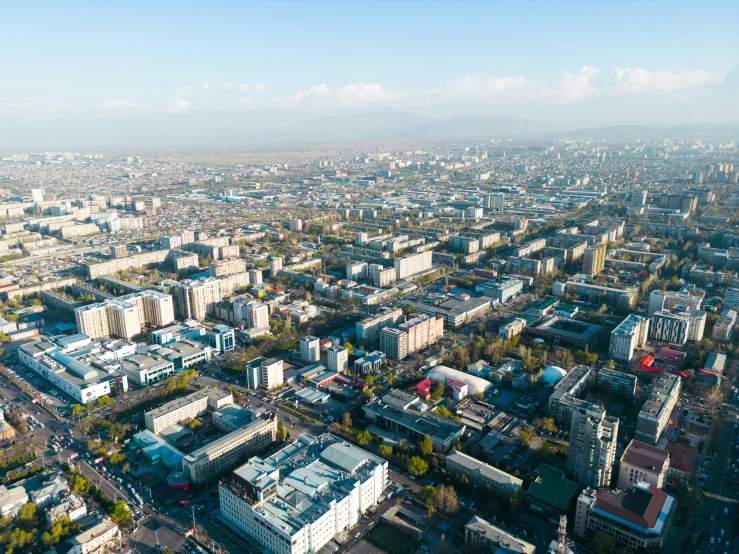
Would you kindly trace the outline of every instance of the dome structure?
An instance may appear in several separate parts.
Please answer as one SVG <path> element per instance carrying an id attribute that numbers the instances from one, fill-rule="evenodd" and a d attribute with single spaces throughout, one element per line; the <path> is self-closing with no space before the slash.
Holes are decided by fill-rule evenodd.
<path id="1" fill-rule="evenodd" d="M 493 386 L 492 383 L 484 379 L 457 370 L 440 364 L 428 372 L 425 377 L 432 380 L 446 385 L 450 379 L 461 382 L 466 384 L 471 394 L 484 393 Z"/>
<path id="2" fill-rule="evenodd" d="M 546 384 L 551 385 L 555 385 L 565 377 L 567 373 L 567 371 L 560 367 L 552 365 L 548 365 L 543 371 L 542 379 Z"/>

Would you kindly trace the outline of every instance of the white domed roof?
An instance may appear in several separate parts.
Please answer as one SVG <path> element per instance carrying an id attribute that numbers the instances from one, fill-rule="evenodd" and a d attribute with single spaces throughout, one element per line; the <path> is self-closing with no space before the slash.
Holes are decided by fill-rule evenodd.
<path id="1" fill-rule="evenodd" d="M 543 374 L 542 378 L 545 383 L 551 385 L 555 385 L 568 373 L 563 368 L 556 366 L 550 365 L 543 370 Z"/>

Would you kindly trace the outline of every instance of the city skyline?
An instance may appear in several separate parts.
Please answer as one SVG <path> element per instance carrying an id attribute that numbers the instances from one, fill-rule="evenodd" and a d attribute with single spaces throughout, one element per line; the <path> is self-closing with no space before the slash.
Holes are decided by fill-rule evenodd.
<path id="1" fill-rule="evenodd" d="M 273 143 L 296 140 L 290 130 L 307 126 L 315 131 L 314 141 L 351 141 L 334 130 L 346 118 L 357 127 L 357 141 L 401 138 L 392 128 L 411 125 L 419 138 L 426 139 L 424 127 L 447 124 L 460 133 L 458 119 L 486 117 L 504 118 L 481 128 L 492 133 L 532 135 L 611 125 L 663 125 L 738 121 L 739 107 L 734 100 L 739 89 L 738 38 L 730 33 L 712 35 L 709 42 L 692 27 L 704 13 L 718 13 L 730 20 L 738 7 L 721 1 L 697 6 L 686 3 L 600 4 L 597 9 L 569 3 L 481 4 L 383 4 L 292 3 L 279 6 L 220 2 L 214 6 L 160 2 L 153 5 L 133 2 L 124 6 L 34 5 L 34 12 L 21 5 L 6 7 L 6 28 L 0 41 L 7 55 L 0 90 L 0 122 L 9 132 L 0 148 L 204 146 Z M 385 117 L 388 129 L 373 130 L 366 120 Z M 28 33 L 24 22 L 33 18 L 35 33 Z"/>

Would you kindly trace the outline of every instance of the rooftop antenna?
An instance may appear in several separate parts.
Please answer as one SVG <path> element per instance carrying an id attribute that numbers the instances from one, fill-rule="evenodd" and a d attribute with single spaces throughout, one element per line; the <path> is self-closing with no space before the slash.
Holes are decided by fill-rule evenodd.
<path id="1" fill-rule="evenodd" d="M 558 531 L 557 550 L 557 554 L 567 554 L 574 551 L 572 548 L 574 544 L 573 541 L 567 538 L 566 526 L 567 524 L 567 517 L 563 513 L 560 517 Z"/>

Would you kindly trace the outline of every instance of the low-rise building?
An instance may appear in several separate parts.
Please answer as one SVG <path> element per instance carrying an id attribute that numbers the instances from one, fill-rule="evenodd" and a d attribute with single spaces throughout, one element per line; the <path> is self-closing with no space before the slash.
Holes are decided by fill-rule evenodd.
<path id="1" fill-rule="evenodd" d="M 503 554 L 534 554 L 536 546 L 523 540 L 495 525 L 477 516 L 473 516 L 464 528 L 465 538 L 465 546 L 469 552 L 473 552 Z"/>
<path id="2" fill-rule="evenodd" d="M 198 417 L 206 413 L 209 409 L 215 411 L 227 405 L 233 404 L 233 397 L 232 393 L 216 388 L 206 388 L 174 400 L 144 414 L 146 428 L 154 433 L 158 433 L 162 430 L 181 421 Z"/>
<path id="3" fill-rule="evenodd" d="M 464 475 L 470 482 L 479 486 L 490 486 L 494 494 L 503 499 L 507 499 L 523 491 L 522 480 L 459 451 L 456 450 L 447 455 L 445 465 L 447 473 L 458 475 Z"/>
<path id="4" fill-rule="evenodd" d="M 107 516 L 103 516 L 95 521 L 80 533 L 68 540 L 71 547 L 67 554 L 91 554 L 103 552 L 107 549 L 112 550 L 114 545 L 119 546 L 121 543 L 121 535 L 118 525 Z"/>

